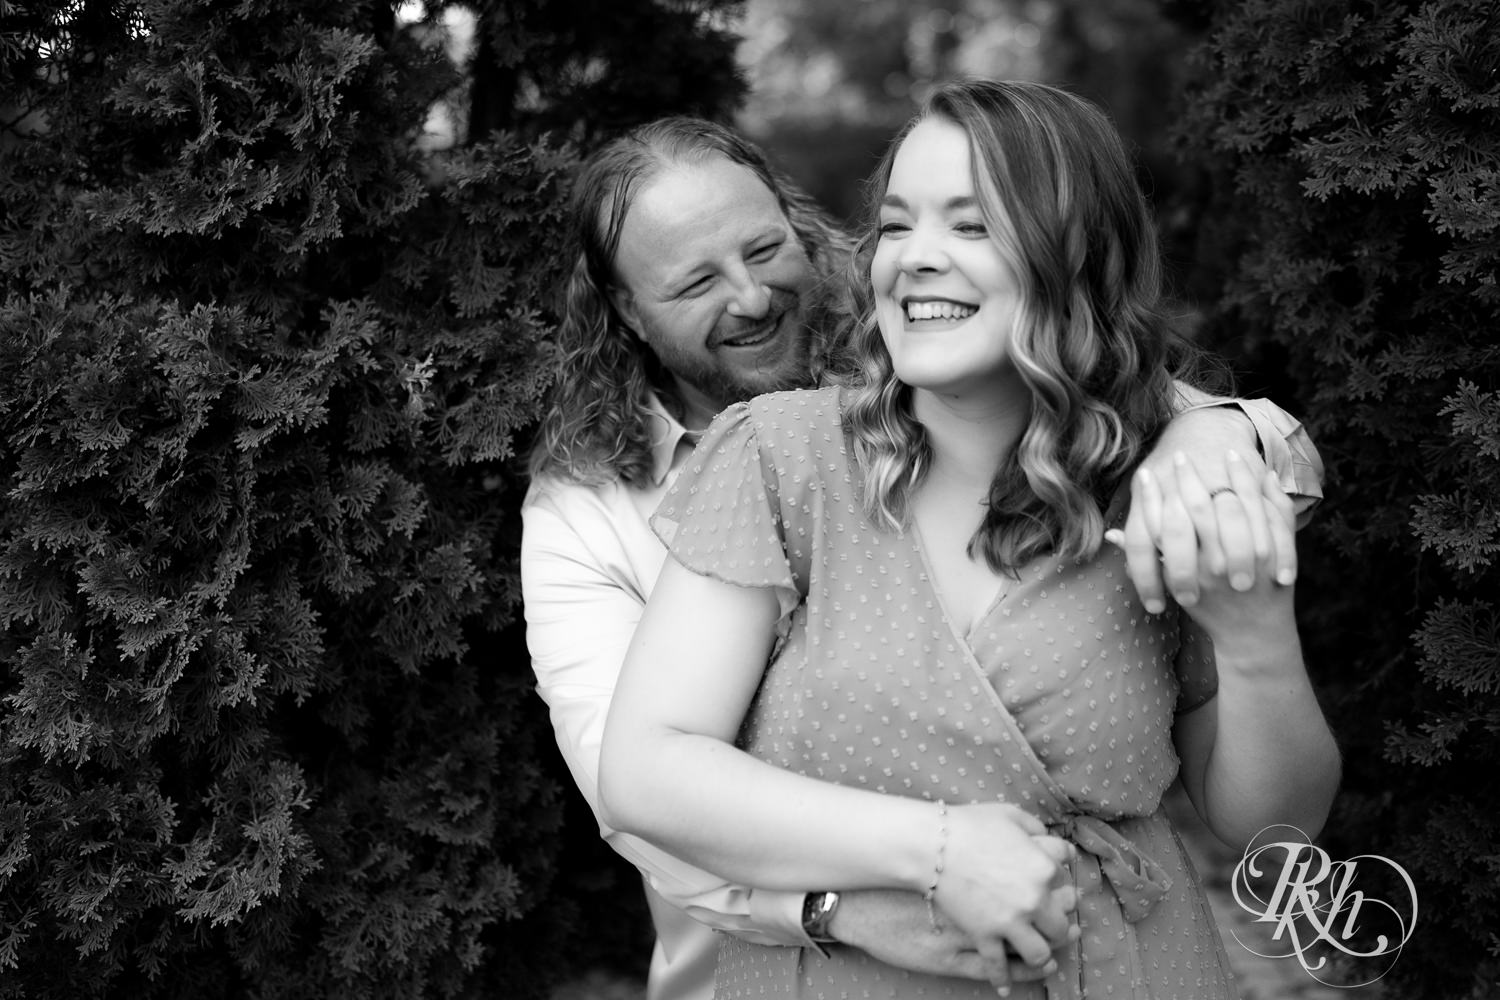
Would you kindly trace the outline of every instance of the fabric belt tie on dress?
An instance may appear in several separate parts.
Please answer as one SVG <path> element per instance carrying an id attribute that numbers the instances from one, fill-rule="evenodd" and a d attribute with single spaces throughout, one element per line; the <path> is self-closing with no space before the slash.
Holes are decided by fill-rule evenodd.
<path id="1" fill-rule="evenodd" d="M 1081 851 L 1072 867 L 1079 896 L 1078 915 L 1084 935 L 1059 957 L 1059 969 L 1045 980 L 1048 1000 L 1081 1000 L 1101 996 L 1138 996 L 1136 989 L 1144 983 L 1132 934 L 1127 926 L 1143 919 L 1168 892 L 1173 884 L 1159 863 L 1146 855 L 1107 821 L 1080 813 L 1048 825 L 1050 832 L 1075 844 Z M 1090 970 L 1086 980 L 1082 970 Z"/>

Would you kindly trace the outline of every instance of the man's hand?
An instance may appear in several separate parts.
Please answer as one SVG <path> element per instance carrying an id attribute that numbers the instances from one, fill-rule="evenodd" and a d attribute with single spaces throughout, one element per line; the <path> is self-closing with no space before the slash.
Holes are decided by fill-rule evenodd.
<path id="1" fill-rule="evenodd" d="M 1126 551 L 1128 574 L 1148 612 L 1159 613 L 1165 610 L 1168 591 L 1185 608 L 1197 602 L 1200 568 L 1216 576 L 1228 575 L 1236 589 L 1247 590 L 1254 582 L 1258 540 L 1242 521 L 1219 524 L 1217 545 L 1204 548 L 1189 516 L 1163 516 L 1164 510 L 1174 513 L 1185 506 L 1174 470 L 1184 460 L 1201 472 L 1204 487 L 1212 494 L 1230 486 L 1229 461 L 1241 462 L 1257 481 L 1266 471 L 1257 453 L 1254 426 L 1234 407 L 1215 407 L 1182 413 L 1167 426 L 1155 448 L 1142 463 L 1131 483 L 1131 505 L 1124 531 L 1108 531 L 1105 539 Z"/>
<path id="2" fill-rule="evenodd" d="M 1233 657 L 1219 656 L 1237 636 L 1240 647 L 1259 651 L 1272 648 L 1274 634 L 1296 636 L 1292 589 L 1281 581 L 1289 578 L 1284 569 L 1290 566 L 1293 579 L 1296 565 L 1293 506 L 1271 473 L 1263 473 L 1258 481 L 1233 452 L 1227 464 L 1232 487 L 1211 497 L 1190 462 L 1183 458 L 1174 474 L 1184 506 L 1181 511 L 1166 510 L 1168 522 L 1180 516 L 1192 521 L 1208 566 L 1225 560 L 1217 551 L 1222 535 L 1231 530 L 1250 533 L 1259 565 L 1231 566 L 1227 574 L 1205 574 L 1198 579 L 1198 600 L 1186 607 L 1189 615 L 1212 639 L 1221 671 Z M 1289 655 L 1286 662 L 1302 669 L 1300 655 Z M 1252 657 L 1260 663 L 1265 657 Z"/>
<path id="3" fill-rule="evenodd" d="M 973 939 L 949 922 L 944 921 L 942 933 L 935 933 L 926 903 L 918 893 L 895 890 L 859 890 L 840 893 L 840 904 L 829 926 L 829 932 L 842 943 L 860 949 L 886 964 L 916 972 L 982 981 L 990 979 L 988 965 L 976 948 Z M 1009 969 L 1011 983 L 1042 979 L 1056 969 L 1055 959 L 1040 968 L 1013 959 Z"/>

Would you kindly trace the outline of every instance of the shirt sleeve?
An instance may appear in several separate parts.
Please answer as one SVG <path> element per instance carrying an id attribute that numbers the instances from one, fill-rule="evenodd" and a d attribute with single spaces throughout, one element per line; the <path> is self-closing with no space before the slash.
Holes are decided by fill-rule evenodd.
<path id="1" fill-rule="evenodd" d="M 1318 451 L 1301 423 L 1270 400 L 1218 397 L 1179 382 L 1177 388 L 1181 405 L 1178 414 L 1210 407 L 1234 406 L 1249 419 L 1255 431 L 1258 446 L 1268 468 L 1274 472 L 1283 490 L 1293 501 L 1299 529 L 1305 526 L 1323 495 L 1324 466 Z M 1175 665 L 1180 688 L 1176 710 L 1180 715 L 1207 704 L 1218 692 L 1218 677 L 1212 643 L 1207 634 L 1179 609 L 1181 643 Z"/>
<path id="2" fill-rule="evenodd" d="M 1179 414 L 1210 407 L 1231 406 L 1238 408 L 1250 421 L 1255 431 L 1260 451 L 1267 465 L 1276 475 L 1283 490 L 1293 501 L 1299 530 L 1311 519 L 1313 510 L 1323 497 L 1324 466 L 1318 451 L 1301 423 L 1270 400 L 1217 397 L 1179 382 L 1177 386 L 1180 402 Z"/>
<path id="3" fill-rule="evenodd" d="M 609 707 L 631 638 L 643 611 L 646 596 L 619 570 L 625 557 L 608 519 L 608 508 L 597 504 L 586 487 L 562 486 L 556 495 L 528 502 L 523 508 L 521 571 L 528 644 L 540 695 L 548 706 L 559 749 L 581 794 L 599 819 L 598 779 L 600 750 Z M 803 894 L 753 889 L 736 885 L 667 854 L 642 839 L 616 831 L 600 821 L 600 834 L 613 850 L 636 866 L 657 893 L 702 923 L 761 945 L 812 946 L 801 926 Z"/>
<path id="4" fill-rule="evenodd" d="M 757 424 L 748 403 L 732 405 L 712 423 L 652 519 L 652 525 L 673 556 L 689 570 L 736 586 L 773 589 L 781 606 L 777 632 L 784 639 L 793 613 L 804 598 L 787 552 L 778 474 L 760 447 Z"/>

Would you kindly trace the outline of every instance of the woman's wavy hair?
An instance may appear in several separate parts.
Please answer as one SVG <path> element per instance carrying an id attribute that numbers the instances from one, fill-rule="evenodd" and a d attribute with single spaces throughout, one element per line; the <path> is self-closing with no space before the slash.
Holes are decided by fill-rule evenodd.
<path id="1" fill-rule="evenodd" d="M 839 287 L 853 242 L 810 197 L 771 165 L 760 149 L 724 125 L 680 115 L 647 123 L 609 142 L 582 163 L 573 185 L 569 213 L 576 255 L 561 300 L 556 377 L 530 455 L 531 476 L 550 475 L 588 484 L 619 479 L 631 484 L 647 482 L 651 468 L 650 404 L 653 392 L 670 409 L 682 409 L 672 381 L 653 352 L 622 322 L 609 295 L 618 278 L 614 264 L 626 215 L 639 192 L 666 167 L 720 156 L 751 169 L 775 196 L 816 273 L 811 300 L 803 303 L 802 314 L 811 339 L 812 381 L 830 341 L 838 305 L 827 290 Z"/>
<path id="2" fill-rule="evenodd" d="M 970 556 L 981 553 L 992 570 L 1009 574 L 1044 551 L 1079 560 L 1093 556 L 1101 543 L 1107 504 L 1173 411 L 1174 375 L 1193 374 L 1197 352 L 1172 332 L 1161 308 L 1160 256 L 1153 220 L 1119 135 L 1101 109 L 1066 91 L 1034 83 L 966 80 L 940 86 L 892 143 L 868 186 L 869 225 L 850 264 L 853 328 L 834 369 L 855 387 L 846 418 L 864 476 L 863 505 L 872 522 L 903 530 L 913 489 L 924 480 L 932 458 L 924 430 L 911 413 L 911 389 L 897 379 L 875 319 L 870 264 L 878 238 L 878 214 L 897 150 L 916 125 L 932 117 L 950 121 L 967 132 L 977 196 L 988 230 L 1019 280 L 1021 302 L 1007 352 L 1031 394 L 1030 419 L 1022 437 L 992 478 L 983 522 L 969 544 Z"/>

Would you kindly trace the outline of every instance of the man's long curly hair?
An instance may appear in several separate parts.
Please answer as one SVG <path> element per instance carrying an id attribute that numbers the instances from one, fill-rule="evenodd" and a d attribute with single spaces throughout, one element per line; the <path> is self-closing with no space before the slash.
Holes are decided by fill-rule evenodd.
<path id="1" fill-rule="evenodd" d="M 913 127 L 933 117 L 952 122 L 967 132 L 976 193 L 989 233 L 1020 282 L 1021 302 L 1006 350 L 1031 394 L 1031 413 L 1024 434 L 992 479 L 982 524 L 968 546 L 995 571 L 1011 574 L 1044 551 L 1075 559 L 1092 557 L 1101 543 L 1106 505 L 1173 412 L 1174 376 L 1193 373 L 1196 353 L 1172 333 L 1161 307 L 1160 256 L 1153 221 L 1120 138 L 1108 117 L 1086 100 L 1056 88 L 1021 82 L 958 81 L 938 88 L 893 143 L 869 183 L 869 225 L 850 266 L 854 328 L 836 367 L 855 386 L 847 420 L 864 478 L 863 504 L 872 522 L 900 531 L 907 523 L 910 496 L 930 468 L 931 453 L 924 429 L 911 412 L 911 390 L 896 377 L 875 318 L 869 266 L 879 237 L 878 216 L 897 150 Z"/>
<path id="2" fill-rule="evenodd" d="M 619 317 L 609 295 L 618 280 L 614 264 L 625 217 L 639 192 L 667 167 L 720 156 L 751 169 L 775 195 L 816 274 L 801 313 L 810 338 L 814 368 L 808 375 L 810 384 L 828 344 L 838 308 L 834 290 L 840 289 L 852 242 L 809 196 L 772 166 L 757 147 L 727 127 L 707 120 L 681 116 L 652 121 L 617 138 L 591 155 L 578 170 L 571 196 L 570 222 L 577 253 L 561 302 L 556 379 L 529 458 L 532 477 L 549 475 L 591 485 L 619 479 L 633 486 L 647 482 L 652 468 L 650 406 L 653 393 L 670 410 L 682 410 L 673 382 L 655 355 Z"/>

